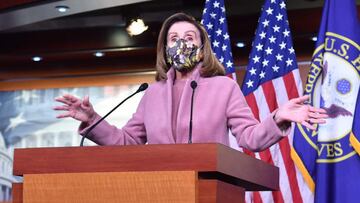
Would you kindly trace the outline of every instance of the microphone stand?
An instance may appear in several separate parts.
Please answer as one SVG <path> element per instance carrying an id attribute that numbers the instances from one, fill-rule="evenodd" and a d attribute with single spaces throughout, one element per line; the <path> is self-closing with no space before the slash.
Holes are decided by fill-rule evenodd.
<path id="1" fill-rule="evenodd" d="M 116 106 L 109 112 L 104 116 L 100 119 L 88 129 L 82 138 L 80 143 L 80 147 L 82 147 L 85 139 L 92 130 L 102 121 L 108 116 L 121 105 L 127 100 L 136 94 L 147 89 L 148 85 L 147 83 L 142 83 L 144 84 L 141 84 L 138 90 L 126 98 L 120 103 Z"/>
<path id="2" fill-rule="evenodd" d="M 197 86 L 197 85 L 196 81 L 192 81 L 191 84 L 191 88 L 193 89 L 192 93 L 191 102 L 190 117 L 189 132 L 189 138 L 188 143 L 191 144 L 192 142 L 192 123 L 193 107 L 193 103 L 195 90 Z"/>

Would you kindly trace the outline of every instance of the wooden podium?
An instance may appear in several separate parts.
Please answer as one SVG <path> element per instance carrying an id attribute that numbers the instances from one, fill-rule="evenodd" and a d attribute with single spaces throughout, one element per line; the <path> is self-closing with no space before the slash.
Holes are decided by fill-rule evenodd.
<path id="1" fill-rule="evenodd" d="M 44 202 L 124 202 L 128 203 L 137 202 L 199 202 L 203 203 L 220 202 L 244 202 L 244 196 L 245 190 L 255 191 L 278 190 L 279 171 L 277 167 L 267 164 L 221 144 L 171 144 L 167 145 L 113 146 L 78 147 L 40 148 L 16 149 L 14 153 L 14 175 L 23 176 L 23 183 L 17 183 L 13 185 L 13 202 L 34 202 L 39 203 Z"/>

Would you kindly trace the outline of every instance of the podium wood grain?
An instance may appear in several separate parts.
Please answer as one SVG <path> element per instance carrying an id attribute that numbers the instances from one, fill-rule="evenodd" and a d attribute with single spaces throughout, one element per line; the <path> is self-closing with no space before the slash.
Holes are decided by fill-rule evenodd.
<path id="1" fill-rule="evenodd" d="M 197 202 L 196 198 L 197 186 L 197 174 L 193 171 L 171 171 L 166 172 L 117 172 L 95 173 L 79 173 L 45 174 L 39 174 L 25 175 L 24 180 L 23 199 L 25 203 L 46 203 L 50 202 L 57 203 L 70 203 L 74 202 L 95 203 L 110 203 L 114 202 L 121 203 L 136 203 L 140 202 L 157 203 L 182 203 L 184 202 L 193 203 Z"/>

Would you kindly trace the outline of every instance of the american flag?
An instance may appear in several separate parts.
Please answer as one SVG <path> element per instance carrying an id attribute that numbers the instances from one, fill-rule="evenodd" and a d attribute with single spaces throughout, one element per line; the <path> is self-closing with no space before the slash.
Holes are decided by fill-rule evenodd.
<path id="1" fill-rule="evenodd" d="M 299 71 L 297 65 L 295 53 L 292 42 L 286 11 L 286 6 L 283 0 L 266 0 L 259 20 L 255 38 L 253 42 L 252 48 L 246 73 L 242 86 L 242 90 L 249 105 L 253 112 L 255 117 L 260 121 L 264 119 L 273 111 L 288 100 L 299 96 L 302 92 L 302 86 Z M 268 149 L 259 153 L 253 153 L 245 150 L 245 153 L 272 164 L 278 166 L 280 170 L 280 191 L 266 192 L 254 192 L 251 196 L 252 202 L 313 202 L 313 195 L 305 183 L 303 178 L 294 164 L 290 156 L 292 141 L 292 132 L 290 135 Z"/>
<path id="2" fill-rule="evenodd" d="M 235 70 L 233 62 L 231 48 L 230 37 L 228 33 L 226 18 L 226 12 L 224 2 L 223 0 L 206 0 L 201 23 L 202 23 L 206 30 L 211 41 L 212 49 L 215 54 L 219 60 L 225 68 L 226 74 L 234 79 L 236 78 L 235 74 Z"/>

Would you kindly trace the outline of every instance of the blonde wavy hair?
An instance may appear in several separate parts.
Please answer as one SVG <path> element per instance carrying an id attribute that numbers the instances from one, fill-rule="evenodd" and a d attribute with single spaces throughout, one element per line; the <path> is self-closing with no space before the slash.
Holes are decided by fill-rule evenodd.
<path id="1" fill-rule="evenodd" d="M 215 56 L 211 48 L 211 43 L 208 37 L 208 35 L 204 27 L 195 20 L 195 18 L 184 13 L 176 13 L 165 20 L 160 31 L 158 38 L 157 48 L 156 71 L 156 81 L 168 80 L 166 74 L 171 67 L 166 63 L 166 57 L 165 48 L 167 41 L 167 37 L 168 31 L 173 24 L 177 22 L 187 22 L 192 24 L 199 30 L 202 44 L 203 44 L 202 52 L 203 58 L 202 63 L 203 61 L 203 67 L 200 71 L 200 75 L 203 77 L 211 77 L 221 75 L 225 75 L 225 69 Z"/>

